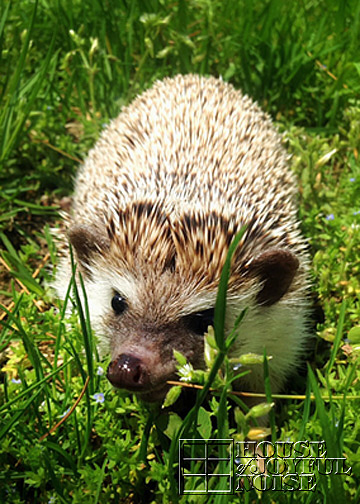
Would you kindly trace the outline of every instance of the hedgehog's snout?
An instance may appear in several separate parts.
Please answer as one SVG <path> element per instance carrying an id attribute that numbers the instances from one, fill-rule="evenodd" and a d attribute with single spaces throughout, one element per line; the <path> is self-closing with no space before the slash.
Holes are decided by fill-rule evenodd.
<path id="1" fill-rule="evenodd" d="M 107 378 L 113 386 L 139 392 L 147 390 L 150 384 L 150 376 L 146 366 L 141 359 L 132 355 L 121 354 L 109 364 L 107 372 Z"/>

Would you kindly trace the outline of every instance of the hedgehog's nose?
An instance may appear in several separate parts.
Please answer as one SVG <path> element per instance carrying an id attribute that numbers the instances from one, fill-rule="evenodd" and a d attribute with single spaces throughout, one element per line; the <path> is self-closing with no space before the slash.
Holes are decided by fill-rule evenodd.
<path id="1" fill-rule="evenodd" d="M 113 386 L 139 392 L 148 388 L 150 383 L 149 374 L 142 360 L 134 356 L 125 354 L 121 354 L 109 364 L 107 372 L 107 378 Z"/>

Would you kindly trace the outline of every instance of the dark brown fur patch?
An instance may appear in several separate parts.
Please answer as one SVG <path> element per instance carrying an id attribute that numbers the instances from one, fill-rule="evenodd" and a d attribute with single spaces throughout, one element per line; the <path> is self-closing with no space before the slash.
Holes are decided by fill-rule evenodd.
<path id="1" fill-rule="evenodd" d="M 299 261 L 294 254 L 287 250 L 268 250 L 255 259 L 251 264 L 249 268 L 249 273 L 253 276 L 258 276 L 263 284 L 261 289 L 257 296 L 257 302 L 265 306 L 269 306 L 279 301 L 288 290 L 293 280 L 299 265 Z"/>

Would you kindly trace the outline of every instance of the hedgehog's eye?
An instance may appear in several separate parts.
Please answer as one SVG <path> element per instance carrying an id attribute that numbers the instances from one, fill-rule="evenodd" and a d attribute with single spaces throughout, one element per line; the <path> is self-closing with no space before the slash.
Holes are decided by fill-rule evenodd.
<path id="1" fill-rule="evenodd" d="M 214 326 L 214 309 L 212 308 L 200 312 L 194 313 L 190 315 L 184 317 L 185 324 L 188 329 L 196 334 L 201 335 L 207 332 L 209 326 Z"/>
<path id="2" fill-rule="evenodd" d="M 111 305 L 114 311 L 117 315 L 119 315 L 123 313 L 127 307 L 127 305 L 126 301 L 120 294 L 116 292 L 113 297 L 111 303 Z"/>

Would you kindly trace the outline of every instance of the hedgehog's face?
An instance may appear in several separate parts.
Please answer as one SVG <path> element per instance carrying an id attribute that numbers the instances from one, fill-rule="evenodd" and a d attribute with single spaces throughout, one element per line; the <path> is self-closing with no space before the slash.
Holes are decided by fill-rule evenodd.
<path id="1" fill-rule="evenodd" d="M 103 353 L 110 354 L 111 360 L 107 374 L 108 379 L 115 387 L 127 389 L 140 394 L 147 401 L 161 400 L 165 395 L 169 387 L 165 382 L 177 379 L 174 350 L 182 353 L 195 368 L 203 368 L 203 348 L 204 334 L 213 321 L 216 292 L 195 292 L 182 283 L 174 272 L 166 271 L 158 276 L 149 270 L 145 276 L 141 271 L 127 273 L 115 271 L 97 270 L 94 266 L 92 278 L 86 281 L 86 286 L 90 311 Z"/>
<path id="2" fill-rule="evenodd" d="M 207 283 L 187 275 L 184 269 L 177 269 L 171 261 L 160 267 L 140 255 L 130 268 L 122 259 L 115 256 L 108 243 L 87 227 L 75 227 L 69 234 L 85 277 L 90 313 L 102 347 L 112 354 L 107 376 L 111 383 L 118 388 L 124 388 L 141 394 L 146 401 L 162 400 L 169 387 L 166 382 L 176 378 L 176 362 L 173 350 L 180 352 L 197 368 L 203 367 L 203 337 L 209 325 L 213 325 L 214 308 L 218 282 Z M 283 250 L 266 251 L 251 262 L 251 266 L 242 273 L 243 285 L 235 288 L 236 312 L 227 321 L 229 327 L 243 307 L 250 307 L 252 312 L 258 312 L 259 307 L 268 307 L 276 303 L 289 289 L 298 267 L 298 261 L 291 253 Z M 248 351 L 262 351 L 262 342 L 259 349 L 250 347 Z"/>
<path id="3" fill-rule="evenodd" d="M 170 303 L 174 303 L 174 299 L 168 299 L 168 305 L 162 294 L 162 318 L 159 317 L 158 309 L 159 305 L 159 289 L 150 290 L 146 289 L 146 296 L 136 300 L 135 306 L 133 296 L 125 297 L 118 292 L 114 291 L 111 301 L 111 307 L 104 321 L 104 329 L 108 335 L 112 360 L 108 368 L 107 377 L 114 386 L 127 389 L 141 394 L 146 401 L 153 401 L 162 399 L 169 388 L 166 381 L 176 379 L 176 363 L 174 357 L 174 349 L 180 352 L 197 368 L 203 367 L 203 336 L 209 325 L 213 325 L 214 308 L 184 314 L 181 305 L 177 303 L 170 307 Z M 166 308 L 170 308 L 171 314 L 165 314 Z M 161 283 L 166 279 L 159 279 Z M 140 281 L 138 285 L 145 285 Z M 148 300 L 144 299 L 148 295 Z"/>

